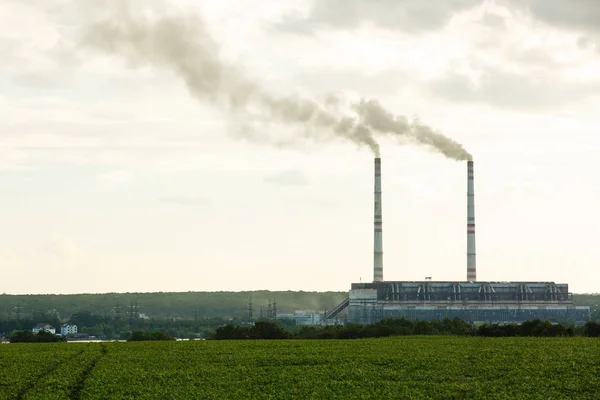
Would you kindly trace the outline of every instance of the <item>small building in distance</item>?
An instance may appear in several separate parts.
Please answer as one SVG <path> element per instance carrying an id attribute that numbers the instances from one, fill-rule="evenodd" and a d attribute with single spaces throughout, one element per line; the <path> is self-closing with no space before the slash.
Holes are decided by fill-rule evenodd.
<path id="1" fill-rule="evenodd" d="M 95 337 L 90 337 L 90 335 L 86 333 L 74 333 L 76 334 L 71 334 L 69 335 L 69 339 L 76 340 L 85 340 L 92 339 Z"/>
<path id="2" fill-rule="evenodd" d="M 294 320 L 297 326 L 310 326 L 321 325 L 322 319 L 322 315 L 314 311 L 296 311 L 292 314 L 277 314 L 276 318 L 279 319 Z"/>
<path id="3" fill-rule="evenodd" d="M 56 329 L 52 326 L 48 324 L 44 323 L 43 323 L 36 325 L 32 330 L 32 332 L 36 334 L 40 332 L 41 331 L 46 331 L 53 334 L 56 334 Z"/>
<path id="4" fill-rule="evenodd" d="M 78 333 L 78 329 L 76 325 L 72 324 L 63 324 L 60 329 L 61 333 L 61 337 L 62 336 L 74 335 Z"/>

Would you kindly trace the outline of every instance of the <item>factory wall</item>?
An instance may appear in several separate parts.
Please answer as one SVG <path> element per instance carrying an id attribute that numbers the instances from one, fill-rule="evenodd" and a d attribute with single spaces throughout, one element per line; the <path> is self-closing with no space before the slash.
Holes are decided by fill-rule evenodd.
<path id="1" fill-rule="evenodd" d="M 568 291 L 568 285 L 549 282 L 440 282 L 423 281 L 412 282 L 354 283 L 349 294 L 348 321 L 358 323 L 374 323 L 383 318 L 404 318 L 416 320 L 451 319 L 457 317 L 467 322 L 474 323 L 490 322 L 495 323 L 518 323 L 528 320 L 537 319 L 582 324 L 590 319 L 590 307 L 574 307 L 572 296 Z"/>
<path id="2" fill-rule="evenodd" d="M 519 323 L 529 320 L 539 319 L 581 325 L 588 321 L 590 317 L 590 307 L 562 306 L 558 305 L 546 306 L 531 305 L 519 306 L 491 306 L 483 304 L 464 307 L 426 305 L 420 306 L 407 306 L 387 304 L 383 301 L 375 304 L 350 303 L 348 313 L 348 322 L 365 324 L 374 323 L 384 318 L 404 318 L 414 320 L 423 320 L 427 321 L 459 318 L 470 323 Z"/>

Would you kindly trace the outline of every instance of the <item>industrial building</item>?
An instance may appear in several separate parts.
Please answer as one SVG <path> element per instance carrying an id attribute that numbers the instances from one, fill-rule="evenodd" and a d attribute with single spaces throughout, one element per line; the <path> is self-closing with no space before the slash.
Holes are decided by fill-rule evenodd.
<path id="1" fill-rule="evenodd" d="M 284 319 L 294 321 L 297 326 L 314 326 L 322 324 L 322 314 L 312 310 L 298 310 L 293 313 L 286 314 L 282 313 L 276 316 L 277 319 Z"/>
<path id="2" fill-rule="evenodd" d="M 474 161 L 467 161 L 467 268 L 465 281 L 432 281 L 428 279 L 421 281 L 384 281 L 383 276 L 382 204 L 381 187 L 381 158 L 375 158 L 374 265 L 374 278 L 372 283 L 352 283 L 348 298 L 325 316 L 326 320 L 338 318 L 340 314 L 347 309 L 347 321 L 353 323 L 373 323 L 385 318 L 404 318 L 416 320 L 451 319 L 457 317 L 471 323 L 518 323 L 528 320 L 537 319 L 578 324 L 583 324 L 590 319 L 590 307 L 574 306 L 572 293 L 569 292 L 568 284 L 549 282 L 478 282 L 476 276 L 474 181 Z"/>

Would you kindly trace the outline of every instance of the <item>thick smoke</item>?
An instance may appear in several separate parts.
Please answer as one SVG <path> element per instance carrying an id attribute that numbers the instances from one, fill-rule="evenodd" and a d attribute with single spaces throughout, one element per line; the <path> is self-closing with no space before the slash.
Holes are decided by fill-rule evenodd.
<path id="1" fill-rule="evenodd" d="M 447 157 L 458 160 L 469 160 L 473 157 L 464 149 L 462 145 L 438 132 L 433 131 L 430 127 L 421 124 L 417 121 L 409 122 L 405 116 L 395 116 L 388 111 L 384 109 L 378 101 L 374 99 L 370 99 L 361 101 L 353 106 L 365 125 L 369 127 L 374 131 L 399 136 L 403 136 L 418 143 L 429 147 L 441 153 Z"/>
<path id="2" fill-rule="evenodd" d="M 330 95 L 322 102 L 294 96 L 279 96 L 269 92 L 257 81 L 250 80 L 239 68 L 221 61 L 218 46 L 205 29 L 201 19 L 196 16 L 184 15 L 167 15 L 155 18 L 133 12 L 122 6 L 109 17 L 88 27 L 84 34 L 83 45 L 97 50 L 122 56 L 134 66 L 150 65 L 171 71 L 184 81 L 190 93 L 199 100 L 209 102 L 233 114 L 243 114 L 257 113 L 264 119 L 296 127 L 305 137 L 317 139 L 341 137 L 360 145 L 368 147 L 379 157 L 379 146 L 375 138 L 378 133 L 405 137 L 456 160 L 470 159 L 469 153 L 459 144 L 428 127 L 415 122 L 410 122 L 404 117 L 392 115 L 375 100 L 362 100 L 343 112 L 337 106 L 345 102 L 338 95 Z"/>

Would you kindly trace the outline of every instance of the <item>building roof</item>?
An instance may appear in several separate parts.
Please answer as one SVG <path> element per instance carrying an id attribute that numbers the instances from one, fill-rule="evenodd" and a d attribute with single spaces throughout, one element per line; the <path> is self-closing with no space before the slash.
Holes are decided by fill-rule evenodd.
<path id="1" fill-rule="evenodd" d="M 51 328 L 53 329 L 54 327 L 46 323 L 39 323 L 41 324 L 37 324 L 34 328 L 40 328 L 38 329 L 47 328 Z"/>

